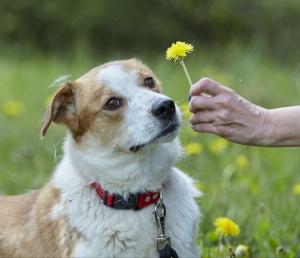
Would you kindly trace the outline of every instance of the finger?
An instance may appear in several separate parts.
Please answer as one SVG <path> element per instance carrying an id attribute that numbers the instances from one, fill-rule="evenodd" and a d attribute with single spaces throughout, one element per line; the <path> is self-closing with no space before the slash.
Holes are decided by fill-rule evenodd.
<path id="1" fill-rule="evenodd" d="M 198 132 L 207 133 L 211 133 L 216 134 L 216 130 L 213 124 L 211 123 L 200 123 L 192 125 L 192 129 Z"/>
<path id="2" fill-rule="evenodd" d="M 191 87 L 190 92 L 190 96 L 198 96 L 204 93 L 207 93 L 211 95 L 211 96 L 215 96 L 219 94 L 223 89 L 223 87 L 217 82 L 211 79 L 207 78 L 203 78 L 201 79 Z"/>
<path id="3" fill-rule="evenodd" d="M 215 107 L 215 102 L 213 98 L 212 97 L 198 96 L 193 96 L 190 101 L 189 106 L 190 111 L 193 113 L 200 110 L 213 110 Z"/>
<path id="4" fill-rule="evenodd" d="M 194 113 L 191 118 L 190 121 L 191 124 L 204 123 L 213 123 L 215 121 L 216 117 L 216 115 L 214 111 L 199 111 L 195 113 Z"/>

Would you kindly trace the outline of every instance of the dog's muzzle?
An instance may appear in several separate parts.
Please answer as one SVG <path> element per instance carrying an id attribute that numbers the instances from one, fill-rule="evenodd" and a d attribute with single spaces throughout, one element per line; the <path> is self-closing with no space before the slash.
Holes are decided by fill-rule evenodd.
<path id="1" fill-rule="evenodd" d="M 132 152 L 138 152 L 139 150 L 161 138 L 177 131 L 180 125 L 180 123 L 176 115 L 176 106 L 173 100 L 169 99 L 160 99 L 153 103 L 151 110 L 151 113 L 154 117 L 160 121 L 160 125 L 162 128 L 160 132 L 149 141 L 147 142 L 132 146 L 128 149 Z"/>

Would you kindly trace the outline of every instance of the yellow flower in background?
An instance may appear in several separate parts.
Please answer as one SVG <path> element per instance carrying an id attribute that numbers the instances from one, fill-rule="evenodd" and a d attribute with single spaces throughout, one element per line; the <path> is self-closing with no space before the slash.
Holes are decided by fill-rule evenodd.
<path id="1" fill-rule="evenodd" d="M 294 185 L 293 189 L 293 193 L 297 195 L 300 195 L 300 183 L 299 183 L 295 185 Z"/>
<path id="2" fill-rule="evenodd" d="M 222 138 L 217 138 L 215 139 L 210 143 L 209 148 L 213 153 L 218 154 L 223 152 L 228 146 L 228 141 Z"/>
<path id="3" fill-rule="evenodd" d="M 187 56 L 187 54 L 191 53 L 194 49 L 193 45 L 180 41 L 175 42 L 177 43 L 172 43 L 171 47 L 168 48 L 166 52 L 166 57 L 168 60 L 172 60 L 176 61 L 181 60 Z"/>
<path id="4" fill-rule="evenodd" d="M 235 162 L 240 168 L 245 169 L 249 167 L 249 162 L 246 156 L 242 154 L 240 154 L 236 156 L 235 161 Z"/>
<path id="5" fill-rule="evenodd" d="M 214 225 L 215 225 L 217 234 L 221 236 L 222 237 L 232 236 L 235 237 L 239 235 L 240 231 L 240 229 L 238 225 L 233 221 L 228 218 L 224 217 L 220 217 L 215 220 Z"/>
<path id="6" fill-rule="evenodd" d="M 9 117 L 19 117 L 24 111 L 24 107 L 22 103 L 17 101 L 11 100 L 12 101 L 7 101 L 3 104 L 2 108 L 3 114 Z"/>
<path id="7" fill-rule="evenodd" d="M 238 245 L 236 249 L 235 250 L 235 256 L 238 257 L 245 258 L 249 258 L 250 256 L 250 248 L 248 246 L 244 245 Z"/>
<path id="8" fill-rule="evenodd" d="M 185 144 L 184 148 L 187 155 L 194 155 L 199 154 L 203 152 L 203 146 L 201 144 L 197 143 L 190 143 L 186 145 Z"/>
<path id="9" fill-rule="evenodd" d="M 184 116 L 189 117 L 192 115 L 192 114 L 189 109 L 189 103 L 186 103 L 182 105 L 181 109 Z"/>

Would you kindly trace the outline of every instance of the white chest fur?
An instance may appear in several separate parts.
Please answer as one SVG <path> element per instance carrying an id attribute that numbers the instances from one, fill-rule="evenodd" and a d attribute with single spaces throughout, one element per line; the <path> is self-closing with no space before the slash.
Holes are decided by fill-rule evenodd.
<path id="1" fill-rule="evenodd" d="M 88 187 L 83 187 L 80 189 L 76 186 L 76 190 L 68 191 L 64 191 L 62 195 L 62 201 L 64 205 L 61 204 L 56 207 L 53 212 L 54 217 L 63 215 L 67 217 L 71 227 L 75 229 L 81 236 L 80 240 L 76 243 L 73 253 L 73 257 L 158 257 L 158 253 L 156 249 L 156 242 L 157 230 L 153 214 L 153 205 L 138 211 L 128 210 L 118 210 L 107 207 L 102 204 L 95 192 Z M 198 207 L 193 198 L 196 193 L 191 183 L 191 179 L 177 169 L 171 169 L 168 174 L 168 178 L 165 186 L 164 201 L 167 210 L 166 227 L 166 231 L 171 236 L 172 245 L 180 257 L 199 257 L 199 253 L 194 241 L 194 238 L 198 228 L 199 212 Z"/>

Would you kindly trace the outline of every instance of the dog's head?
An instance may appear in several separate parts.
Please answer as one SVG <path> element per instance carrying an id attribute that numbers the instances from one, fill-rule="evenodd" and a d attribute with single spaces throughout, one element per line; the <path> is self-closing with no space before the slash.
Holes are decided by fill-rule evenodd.
<path id="1" fill-rule="evenodd" d="M 164 144 L 171 143 L 177 137 L 180 120 L 180 113 L 173 100 L 161 93 L 159 82 L 151 70 L 139 61 L 135 59 L 111 62 L 93 69 L 75 81 L 64 84 L 54 96 L 44 119 L 41 130 L 42 137 L 46 134 L 48 128 L 52 122 L 66 125 L 70 132 L 74 141 L 74 145 L 88 153 L 109 153 L 108 158 L 116 154 L 121 155 L 136 156 L 147 155 Z"/>

